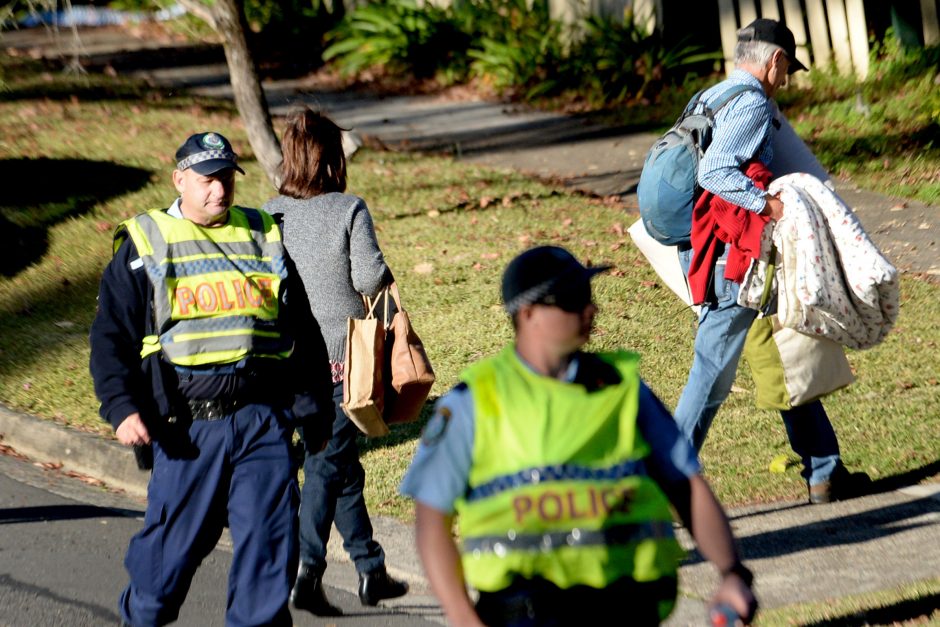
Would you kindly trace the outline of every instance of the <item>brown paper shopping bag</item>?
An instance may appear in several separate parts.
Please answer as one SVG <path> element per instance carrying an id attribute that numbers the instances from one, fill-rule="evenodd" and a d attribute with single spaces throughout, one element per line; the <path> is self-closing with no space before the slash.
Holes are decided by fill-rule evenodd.
<path id="1" fill-rule="evenodd" d="M 371 302 L 367 299 L 367 313 L 365 319 L 348 318 L 347 324 L 346 351 L 344 369 L 344 383 L 342 408 L 349 418 L 362 432 L 371 437 L 381 436 L 389 433 L 389 429 L 383 419 L 383 411 L 385 407 L 386 366 L 384 321 L 375 317 L 375 305 L 378 300 Z"/>

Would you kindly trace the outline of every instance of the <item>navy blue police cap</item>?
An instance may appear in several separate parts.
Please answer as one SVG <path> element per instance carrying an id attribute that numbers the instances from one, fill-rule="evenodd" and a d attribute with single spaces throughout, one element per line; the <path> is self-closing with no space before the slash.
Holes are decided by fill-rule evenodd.
<path id="1" fill-rule="evenodd" d="M 590 300 L 590 278 L 613 267 L 608 265 L 587 267 L 582 264 L 566 249 L 556 246 L 538 246 L 525 251 L 513 259 L 508 265 L 502 277 L 502 295 L 505 308 L 510 315 L 514 315 L 522 306 L 535 303 L 554 304 L 561 304 L 573 294 L 580 293 L 588 300 L 580 305 L 587 305 Z"/>
<path id="2" fill-rule="evenodd" d="M 191 168 L 200 175 L 208 176 L 225 169 L 234 169 L 244 175 L 244 171 L 237 165 L 237 157 L 230 142 L 221 134 L 213 132 L 204 132 L 191 135 L 180 147 L 176 153 L 177 169 L 181 171 Z"/>

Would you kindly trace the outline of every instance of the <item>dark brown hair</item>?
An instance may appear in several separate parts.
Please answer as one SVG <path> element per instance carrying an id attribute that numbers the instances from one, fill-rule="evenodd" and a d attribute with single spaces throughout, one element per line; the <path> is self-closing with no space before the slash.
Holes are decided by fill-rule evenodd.
<path id="1" fill-rule="evenodd" d="M 305 199 L 318 195 L 333 192 L 343 192 L 346 188 L 346 160 L 342 144 L 342 129 L 326 116 L 305 106 L 289 114 L 282 142 L 282 154 L 280 194 L 294 198 Z"/>

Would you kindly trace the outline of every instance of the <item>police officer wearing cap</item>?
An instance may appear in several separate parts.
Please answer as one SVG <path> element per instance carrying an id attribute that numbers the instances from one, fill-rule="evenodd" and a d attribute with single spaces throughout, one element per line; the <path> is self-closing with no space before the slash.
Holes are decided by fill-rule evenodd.
<path id="1" fill-rule="evenodd" d="M 783 215 L 783 202 L 763 190 L 741 169 L 754 159 L 769 166 L 774 154 L 773 136 L 779 125 L 774 97 L 793 72 L 807 69 L 796 57 L 794 34 L 780 21 L 762 18 L 755 20 L 737 32 L 734 70 L 727 79 L 705 90 L 701 98 L 709 108 L 729 89 L 738 85 L 750 88 L 732 99 L 715 114 L 712 140 L 699 166 L 698 182 L 702 189 L 731 204 L 778 221 Z M 727 274 L 729 228 L 714 228 L 715 251 L 680 249 L 679 259 L 692 284 L 700 281 L 693 274 L 707 282 L 707 295 L 700 309 L 693 359 L 688 380 L 675 409 L 675 420 L 697 450 L 701 450 L 714 417 L 731 390 L 748 331 L 758 311 L 737 304 L 740 280 Z M 823 503 L 853 496 L 865 490 L 871 479 L 864 473 L 850 473 L 842 463 L 837 436 L 821 401 L 817 400 L 780 412 L 792 450 L 802 459 L 810 503 Z"/>
<path id="2" fill-rule="evenodd" d="M 628 352 L 591 353 L 580 350 L 589 339 L 597 309 L 591 294 L 591 278 L 607 268 L 587 268 L 562 247 L 542 246 L 526 251 L 511 261 L 502 278 L 502 296 L 515 330 L 515 341 L 495 355 L 474 364 L 460 375 L 461 382 L 439 400 L 400 491 L 416 500 L 416 542 L 428 579 L 450 622 L 456 625 L 570 625 L 607 619 L 613 624 L 656 625 L 670 613 L 677 595 L 677 569 L 682 552 L 673 535 L 671 504 L 695 539 L 702 555 L 717 567 L 722 579 L 713 601 L 729 607 L 747 623 L 756 611 L 749 570 L 742 565 L 724 512 L 701 475 L 699 461 L 667 411 L 638 376 L 638 356 Z M 451 534 L 455 516 L 459 527 L 459 546 Z M 480 594 L 475 605 L 467 591 L 467 583 Z"/>
<path id="3" fill-rule="evenodd" d="M 102 417 L 113 425 L 118 441 L 127 446 L 152 447 L 152 472 L 143 529 L 132 538 L 124 561 L 131 580 L 118 601 L 122 620 L 129 625 L 162 625 L 176 620 L 198 564 L 212 551 L 225 526 L 229 526 L 235 547 L 229 578 L 226 625 L 291 625 L 288 598 L 298 559 L 297 530 L 298 487 L 290 443 L 295 426 L 308 429 L 308 441 L 326 441 L 332 419 L 331 386 L 324 345 L 273 218 L 257 210 L 233 206 L 237 157 L 227 139 L 211 131 L 190 136 L 177 151 L 173 182 L 180 197 L 167 209 L 149 211 L 123 222 L 115 233 L 113 258 L 102 275 L 96 316 L 91 329 L 91 370 Z"/>

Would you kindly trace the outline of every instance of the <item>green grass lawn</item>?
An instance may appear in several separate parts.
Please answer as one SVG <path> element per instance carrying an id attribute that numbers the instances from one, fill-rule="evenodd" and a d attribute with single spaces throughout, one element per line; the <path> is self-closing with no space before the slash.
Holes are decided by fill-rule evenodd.
<path id="1" fill-rule="evenodd" d="M 2 202 L 2 246 L 19 261 L 0 276 L 0 401 L 13 408 L 109 437 L 111 428 L 100 421 L 88 371 L 88 330 L 94 314 L 97 282 L 110 257 L 112 228 L 123 220 L 145 209 L 167 206 L 175 196 L 170 179 L 175 149 L 188 134 L 209 128 L 225 133 L 243 154 L 247 176 L 238 178 L 237 202 L 256 207 L 275 193 L 252 158 L 240 120 L 230 105 L 188 98 L 161 98 L 98 84 L 86 89 L 78 78 L 68 88 L 42 93 L 18 89 L 14 80 L 0 97 L 0 171 L 18 173 L 14 193 Z M 502 267 L 518 252 L 536 243 L 560 244 L 593 263 L 613 263 L 617 269 L 594 281 L 600 309 L 593 349 L 629 348 L 642 353 L 642 375 L 670 407 L 676 403 L 691 361 L 695 317 L 659 282 L 624 231 L 637 218 L 620 205 L 572 193 L 513 173 L 458 163 L 442 157 L 363 150 L 350 165 L 350 190 L 365 197 L 374 214 L 379 241 L 398 280 L 403 299 L 439 375 L 432 395 L 444 394 L 467 364 L 496 350 L 511 338 L 510 325 L 500 306 L 498 285 Z M 874 349 L 848 353 L 859 382 L 826 400 L 848 464 L 879 479 L 936 474 L 940 439 L 940 395 L 937 316 L 940 286 L 912 277 L 903 277 L 901 317 L 885 342 Z M 754 410 L 749 374 L 742 368 L 735 390 L 719 414 L 701 457 L 718 495 L 728 505 L 801 497 L 805 489 L 795 466 L 782 475 L 768 472 L 769 461 L 789 451 L 780 419 L 772 412 Z M 413 454 L 421 423 L 395 428 L 389 437 L 364 442 L 363 461 L 370 473 L 366 496 L 372 513 L 408 519 L 411 505 L 396 494 L 397 485 Z"/>
<path id="2" fill-rule="evenodd" d="M 940 610 L 937 605 L 940 598 L 940 579 L 933 579 L 881 591 L 811 603 L 783 607 L 759 612 L 755 626 L 802 625 L 816 627 L 856 627 L 864 625 L 907 625 L 925 627 L 940 625 Z"/>

